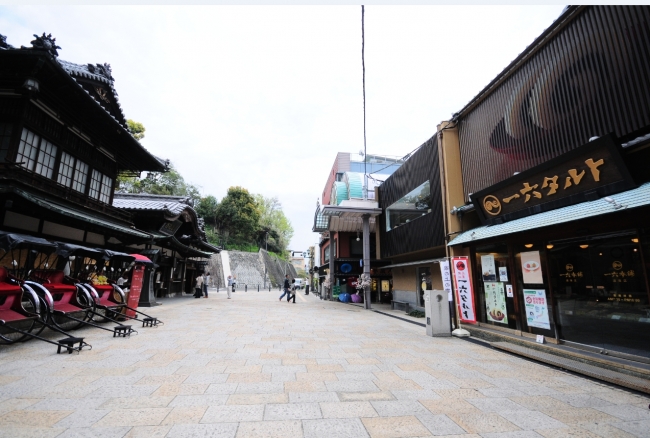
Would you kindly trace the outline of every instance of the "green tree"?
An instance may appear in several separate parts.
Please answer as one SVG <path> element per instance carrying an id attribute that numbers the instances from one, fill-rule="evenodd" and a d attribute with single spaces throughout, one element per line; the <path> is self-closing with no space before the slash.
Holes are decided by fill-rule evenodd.
<path id="1" fill-rule="evenodd" d="M 182 196 L 186 196 L 190 198 L 194 206 L 198 205 L 201 198 L 199 188 L 193 184 L 187 183 L 177 170 L 170 163 L 168 172 L 149 172 L 145 178 L 134 178 L 126 176 L 118 176 L 118 190 L 122 190 L 131 193 L 145 193 L 159 195 Z"/>
<path id="2" fill-rule="evenodd" d="M 127 125 L 130 131 L 131 131 L 131 135 L 138 141 L 144 138 L 146 129 L 142 123 L 133 121 L 134 120 L 128 119 L 127 120 Z"/>
<path id="3" fill-rule="evenodd" d="M 260 211 L 254 197 L 244 188 L 237 186 L 229 188 L 227 194 L 218 205 L 216 211 L 216 221 L 217 227 L 222 235 L 227 236 L 234 244 L 249 244 L 255 241 L 256 233 L 258 229 L 260 215 Z"/>
<path id="4" fill-rule="evenodd" d="M 213 195 L 209 195 L 201 198 L 196 209 L 198 215 L 205 220 L 206 225 L 216 226 L 216 215 L 218 204 L 217 200 Z"/>
<path id="5" fill-rule="evenodd" d="M 255 200 L 260 211 L 260 216 L 257 235 L 257 240 L 262 249 L 268 243 L 268 250 L 274 252 L 281 254 L 285 252 L 294 232 L 290 222 L 284 214 L 280 203 L 277 197 L 267 198 L 260 194 L 255 194 Z"/>

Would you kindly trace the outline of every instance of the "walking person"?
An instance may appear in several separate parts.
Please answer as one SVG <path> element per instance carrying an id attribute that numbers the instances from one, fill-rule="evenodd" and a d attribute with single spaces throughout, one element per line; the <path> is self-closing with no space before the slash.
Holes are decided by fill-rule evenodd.
<path id="1" fill-rule="evenodd" d="M 202 274 L 200 274 L 196 277 L 195 282 L 195 291 L 194 298 L 201 298 L 202 294 L 203 278 Z"/>
<path id="2" fill-rule="evenodd" d="M 228 281 L 227 294 L 227 298 L 230 299 L 231 299 L 231 288 L 234 288 L 234 285 L 232 276 L 228 276 Z"/>
<path id="3" fill-rule="evenodd" d="M 293 283 L 290 291 L 287 297 L 287 301 L 288 303 L 291 302 L 292 297 L 293 298 L 293 302 L 295 305 L 296 293 L 295 279 L 293 279 L 292 282 Z"/>
<path id="4" fill-rule="evenodd" d="M 203 275 L 203 288 L 204 298 L 208 298 L 208 288 L 210 275 L 209 272 Z"/>
<path id="5" fill-rule="evenodd" d="M 290 283 L 289 280 L 289 275 L 287 274 L 286 273 L 283 285 L 283 294 L 279 297 L 279 301 L 282 301 L 282 299 L 285 295 L 289 294 Z"/>

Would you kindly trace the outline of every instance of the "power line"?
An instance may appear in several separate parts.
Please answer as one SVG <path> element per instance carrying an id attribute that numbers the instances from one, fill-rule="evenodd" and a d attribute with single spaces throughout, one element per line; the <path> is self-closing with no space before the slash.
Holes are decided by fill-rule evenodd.
<path id="1" fill-rule="evenodd" d="M 365 14 L 364 5 L 361 5 L 362 9 L 362 59 L 363 81 L 363 118 L 364 140 L 364 199 L 367 199 L 368 185 L 367 162 L 366 135 L 366 110 L 365 87 L 365 45 L 364 22 L 364 16 Z"/>

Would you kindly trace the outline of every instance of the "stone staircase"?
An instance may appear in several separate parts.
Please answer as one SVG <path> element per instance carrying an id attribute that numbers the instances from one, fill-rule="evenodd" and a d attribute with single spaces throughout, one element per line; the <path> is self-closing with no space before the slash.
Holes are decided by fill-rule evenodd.
<path id="1" fill-rule="evenodd" d="M 247 284 L 249 288 L 257 287 L 258 283 L 262 288 L 265 284 L 264 279 L 265 264 L 267 271 L 267 287 L 269 280 L 272 287 L 276 288 L 283 284 L 284 277 L 285 273 L 289 275 L 290 279 L 296 278 L 297 274 L 295 268 L 288 262 L 281 261 L 270 255 L 265 250 L 261 250 L 257 253 L 235 251 L 227 251 L 227 257 L 222 257 L 222 254 L 213 254 L 206 269 L 211 275 L 213 286 L 221 288 L 227 287 L 225 280 L 225 272 L 229 272 L 237 278 L 238 289 L 243 287 Z M 222 266 L 227 261 L 228 265 L 227 267 Z"/>
<path id="2" fill-rule="evenodd" d="M 246 285 L 250 288 L 251 287 L 264 286 L 264 266 L 259 253 L 255 253 L 236 251 L 229 251 L 230 261 L 230 270 L 237 280 L 237 285 L 239 289 Z"/>

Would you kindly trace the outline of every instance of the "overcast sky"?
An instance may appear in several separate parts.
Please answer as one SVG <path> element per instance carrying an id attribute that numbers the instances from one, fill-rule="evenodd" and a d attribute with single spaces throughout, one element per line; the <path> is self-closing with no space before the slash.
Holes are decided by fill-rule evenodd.
<path id="1" fill-rule="evenodd" d="M 152 154 L 170 159 L 186 180 L 201 187 L 203 195 L 212 194 L 221 200 L 230 186 L 243 186 L 253 193 L 278 197 L 295 230 L 290 249 L 303 250 L 319 240 L 312 230 L 316 199 L 320 197 L 337 152 L 357 152 L 363 149 L 363 123 L 360 6 L 33 6 L 1 6 L 0 31 L 13 46 L 28 45 L 35 34 L 50 33 L 58 40 L 60 58 L 74 63 L 111 63 L 117 92 L 126 117 L 143 123 L 147 130 L 143 144 Z M 368 6 L 365 13 L 367 141 L 367 153 L 403 156 L 430 138 L 436 132 L 436 125 L 460 109 L 561 14 L 562 6 L 431 6 Z"/>

